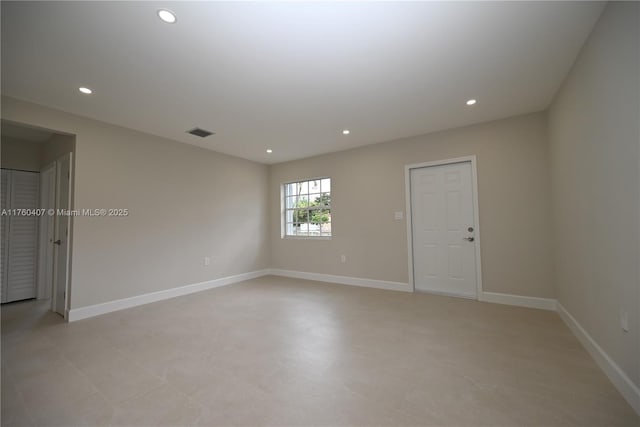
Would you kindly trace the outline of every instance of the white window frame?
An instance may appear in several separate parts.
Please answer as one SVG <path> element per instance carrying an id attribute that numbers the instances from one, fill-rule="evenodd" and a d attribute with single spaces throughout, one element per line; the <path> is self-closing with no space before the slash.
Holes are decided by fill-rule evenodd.
<path id="1" fill-rule="evenodd" d="M 323 176 L 321 177 L 316 177 L 284 182 L 280 184 L 281 200 L 281 212 L 280 216 L 281 220 L 281 239 L 295 239 L 326 240 L 331 240 L 333 233 L 333 228 L 331 231 L 331 235 L 327 236 L 301 235 L 287 235 L 287 217 L 286 219 L 287 210 L 286 201 L 287 196 L 286 191 L 286 186 L 290 184 L 294 184 L 315 181 L 319 181 L 327 179 L 332 181 L 331 177 L 327 176 Z M 332 202 L 330 201 L 328 206 L 324 208 L 319 207 L 315 209 L 327 209 L 332 213 Z M 317 194 L 323 194 L 322 191 Z M 329 190 L 329 194 L 333 193 Z"/>

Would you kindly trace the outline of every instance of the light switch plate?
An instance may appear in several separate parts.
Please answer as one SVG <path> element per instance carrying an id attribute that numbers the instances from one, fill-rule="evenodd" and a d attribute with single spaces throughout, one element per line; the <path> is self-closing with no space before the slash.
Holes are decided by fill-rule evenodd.
<path id="1" fill-rule="evenodd" d="M 394 219 L 397 220 L 402 220 L 404 217 L 404 213 L 401 211 L 395 211 L 394 214 Z"/>
<path id="2" fill-rule="evenodd" d="M 629 313 L 626 311 L 621 309 L 620 312 L 620 321 L 621 327 L 624 332 L 629 332 Z"/>

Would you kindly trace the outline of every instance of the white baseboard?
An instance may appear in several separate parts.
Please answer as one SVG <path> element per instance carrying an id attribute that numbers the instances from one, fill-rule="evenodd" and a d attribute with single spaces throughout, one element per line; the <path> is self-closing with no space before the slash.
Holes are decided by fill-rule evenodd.
<path id="1" fill-rule="evenodd" d="M 466 295 L 447 292 L 429 290 L 425 290 L 415 289 L 415 293 L 419 294 L 436 295 L 440 296 L 460 298 L 464 299 L 477 300 L 476 295 L 474 294 L 470 294 Z"/>
<path id="2" fill-rule="evenodd" d="M 556 300 L 554 299 L 534 297 L 490 292 L 482 292 L 479 299 L 480 301 L 494 303 L 532 308 L 556 311 Z"/>
<path id="3" fill-rule="evenodd" d="M 640 390 L 626 374 L 596 342 L 569 312 L 564 308 L 560 302 L 557 302 L 557 312 L 563 320 L 603 371 L 636 412 L 640 416 Z"/>
<path id="4" fill-rule="evenodd" d="M 266 269 L 212 280 L 150 293 L 103 303 L 69 310 L 67 316 L 67 321 L 71 322 L 92 317 L 111 312 L 133 307 L 176 297 L 228 285 L 239 282 L 267 275 L 268 275 L 270 270 Z"/>
<path id="5" fill-rule="evenodd" d="M 270 269 L 269 271 L 271 275 L 294 278 L 340 284 L 346 285 L 398 291 L 411 292 L 413 291 L 408 283 L 387 281 L 347 276 L 330 275 L 326 274 L 276 269 Z"/>

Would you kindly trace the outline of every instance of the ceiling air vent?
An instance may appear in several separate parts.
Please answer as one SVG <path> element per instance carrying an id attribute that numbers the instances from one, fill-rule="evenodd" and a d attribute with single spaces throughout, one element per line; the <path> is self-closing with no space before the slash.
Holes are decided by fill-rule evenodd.
<path id="1" fill-rule="evenodd" d="M 215 133 L 208 131 L 204 129 L 198 128 L 197 127 L 187 131 L 189 134 L 203 138 L 204 138 L 213 134 Z"/>

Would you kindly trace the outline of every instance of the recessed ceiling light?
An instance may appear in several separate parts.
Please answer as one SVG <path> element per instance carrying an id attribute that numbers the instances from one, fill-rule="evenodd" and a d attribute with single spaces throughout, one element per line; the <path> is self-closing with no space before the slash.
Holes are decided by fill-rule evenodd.
<path id="1" fill-rule="evenodd" d="M 79 91 L 84 94 L 92 94 L 93 91 L 89 88 L 85 87 L 79 87 Z"/>
<path id="2" fill-rule="evenodd" d="M 178 20 L 175 14 L 169 10 L 165 9 L 160 9 L 156 12 L 161 20 L 167 23 L 174 23 Z"/>
<path id="3" fill-rule="evenodd" d="M 272 149 L 267 149 L 266 152 L 270 154 L 274 152 L 273 151 Z"/>
<path id="4" fill-rule="evenodd" d="M 468 99 L 470 100 L 466 101 L 466 104 L 469 106 L 476 104 L 477 101 L 474 99 Z"/>
<path id="5" fill-rule="evenodd" d="M 350 133 L 351 132 L 347 129 L 346 129 L 342 131 L 342 134 L 345 135 L 349 135 Z"/>

